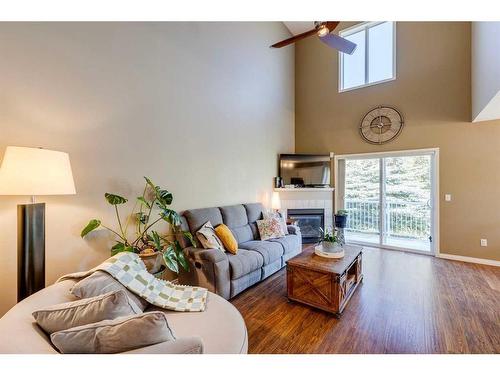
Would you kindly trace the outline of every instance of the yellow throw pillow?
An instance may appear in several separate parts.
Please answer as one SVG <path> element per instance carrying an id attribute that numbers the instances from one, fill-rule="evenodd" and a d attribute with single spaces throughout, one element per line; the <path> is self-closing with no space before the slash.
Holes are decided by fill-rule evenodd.
<path id="1" fill-rule="evenodd" d="M 238 244 L 234 236 L 229 228 L 224 224 L 220 224 L 215 228 L 215 232 L 218 238 L 220 239 L 224 246 L 226 250 L 233 254 L 236 254 L 238 249 Z"/>

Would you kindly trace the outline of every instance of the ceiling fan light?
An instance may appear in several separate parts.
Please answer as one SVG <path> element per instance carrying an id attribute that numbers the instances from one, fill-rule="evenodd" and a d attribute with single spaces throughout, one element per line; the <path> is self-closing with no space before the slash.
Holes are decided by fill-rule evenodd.
<path id="1" fill-rule="evenodd" d="M 328 35 L 330 31 L 325 25 L 321 25 L 318 29 L 317 33 L 319 37 L 322 37 Z"/>

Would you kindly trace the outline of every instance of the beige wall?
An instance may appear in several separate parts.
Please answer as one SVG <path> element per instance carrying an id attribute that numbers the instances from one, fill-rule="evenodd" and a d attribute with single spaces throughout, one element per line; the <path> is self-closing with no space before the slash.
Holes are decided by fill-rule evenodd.
<path id="1" fill-rule="evenodd" d="M 2 23 L 0 30 L 0 156 L 8 145 L 37 146 L 69 152 L 77 190 L 77 196 L 40 198 L 47 203 L 47 282 L 51 283 L 62 274 L 90 268 L 109 255 L 109 239 L 101 234 L 86 242 L 79 237 L 80 228 L 91 218 L 101 217 L 113 225 L 113 212 L 102 196 L 107 190 L 133 198 L 140 194 L 144 174 L 174 193 L 174 208 L 181 209 L 263 200 L 269 195 L 276 170 L 276 154 L 294 151 L 294 47 L 281 50 L 268 49 L 271 43 L 290 35 L 281 23 L 68 23 L 26 24 Z M 28 197 L 0 197 L 0 316 L 16 301 L 16 204 L 28 202 Z"/>
<path id="2" fill-rule="evenodd" d="M 471 23 L 418 23 L 398 22 L 397 27 L 397 80 L 386 83 L 338 94 L 338 76 L 337 53 L 323 44 L 315 37 L 296 44 L 296 152 L 333 152 L 341 154 L 440 147 L 440 252 L 472 257 L 500 260 L 500 201 L 498 194 L 500 183 L 500 120 L 473 124 L 469 122 L 471 117 Z M 380 146 L 367 144 L 359 137 L 358 126 L 363 116 L 371 108 L 380 104 L 393 105 L 404 113 L 406 124 L 401 135 L 391 143 Z M 453 200 L 449 203 L 444 201 L 444 193 L 452 193 Z M 488 247 L 480 247 L 480 238 L 488 238 Z M 343 22 L 338 29 L 348 26 Z"/>

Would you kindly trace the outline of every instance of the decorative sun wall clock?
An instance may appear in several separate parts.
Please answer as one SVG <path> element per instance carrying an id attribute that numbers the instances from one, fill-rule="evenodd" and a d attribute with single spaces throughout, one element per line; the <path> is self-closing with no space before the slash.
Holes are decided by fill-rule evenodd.
<path id="1" fill-rule="evenodd" d="M 373 144 L 383 144 L 389 142 L 397 137 L 402 131 L 404 124 L 403 118 L 400 112 L 393 107 L 385 106 L 378 106 L 367 113 L 362 120 L 359 129 L 361 137 L 367 142 Z"/>

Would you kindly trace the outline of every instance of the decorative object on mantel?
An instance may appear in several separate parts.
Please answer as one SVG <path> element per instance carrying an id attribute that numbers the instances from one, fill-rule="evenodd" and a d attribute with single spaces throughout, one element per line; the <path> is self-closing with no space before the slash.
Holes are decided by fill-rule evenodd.
<path id="1" fill-rule="evenodd" d="M 348 211 L 340 208 L 334 216 L 335 227 L 337 228 L 338 238 L 339 243 L 342 245 L 346 244 L 345 243 L 345 238 L 344 229 L 346 228 L 347 224 Z"/>
<path id="2" fill-rule="evenodd" d="M 275 177 L 274 180 L 274 187 L 277 188 L 282 188 L 283 186 L 283 179 L 280 177 Z"/>
<path id="3" fill-rule="evenodd" d="M 362 120 L 359 129 L 361 137 L 367 142 L 373 144 L 384 144 L 396 138 L 402 131 L 404 124 L 403 118 L 400 112 L 393 107 L 385 106 L 378 106 L 367 113 Z"/>
<path id="4" fill-rule="evenodd" d="M 116 243 L 111 249 L 112 256 L 122 252 L 130 252 L 137 253 L 144 263 L 149 272 L 157 275 L 161 268 L 163 260 L 168 269 L 176 273 L 179 271 L 179 264 L 184 270 L 189 270 L 189 265 L 185 257 L 178 239 L 179 235 L 186 237 L 195 248 L 196 243 L 190 232 L 181 231 L 180 226 L 181 222 L 179 214 L 175 211 L 169 208 L 173 200 L 173 194 L 157 186 L 148 178 L 144 177 L 146 182 L 142 195 L 137 198 L 134 207 L 123 226 L 118 207 L 128 201 L 126 198 L 110 193 L 105 193 L 105 197 L 108 203 L 114 207 L 118 225 L 118 230 L 116 231 L 104 225 L 97 219 L 92 219 L 81 232 L 82 238 L 99 227 L 103 227 L 115 235 Z M 170 225 L 170 233 L 161 235 L 151 228 L 160 221 L 164 221 Z M 131 221 L 135 221 L 136 231 L 136 238 L 130 242 L 128 238 L 128 229 Z M 154 221 L 150 222 L 154 209 L 159 210 Z"/>
<path id="5" fill-rule="evenodd" d="M 35 203 L 35 195 L 69 195 L 76 194 L 71 167 L 68 154 L 63 152 L 53 151 L 40 148 L 16 147 L 9 146 L 6 150 L 0 170 L 0 195 L 27 195 L 32 197 L 31 204 L 18 205 L 18 302 L 45 287 L 45 203 Z"/>
<path id="6" fill-rule="evenodd" d="M 323 228 L 320 228 L 321 240 L 319 244 L 315 248 L 315 253 L 320 256 L 328 258 L 342 258 L 344 255 L 344 251 L 342 246 L 343 245 L 339 243 L 338 238 L 333 230 L 323 230 Z"/>

